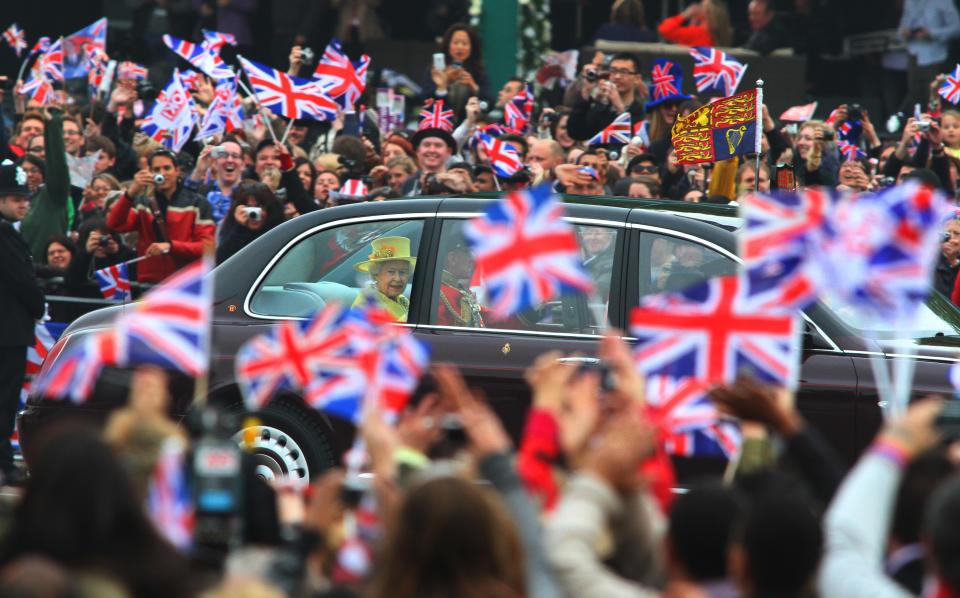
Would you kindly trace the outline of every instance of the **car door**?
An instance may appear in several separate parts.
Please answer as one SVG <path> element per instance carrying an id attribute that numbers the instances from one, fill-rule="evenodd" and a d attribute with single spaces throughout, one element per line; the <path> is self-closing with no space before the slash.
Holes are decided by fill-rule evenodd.
<path id="1" fill-rule="evenodd" d="M 425 273 L 425 282 L 415 334 L 431 346 L 431 362 L 446 362 L 458 366 L 470 385 L 481 387 L 515 439 L 520 433 L 529 404 L 529 392 L 524 380 L 524 372 L 540 354 L 550 350 L 580 354 L 573 361 L 590 361 L 595 352 L 596 341 L 608 324 L 621 325 L 622 269 L 622 257 L 626 237 L 623 219 L 625 211 L 611 210 L 620 219 L 568 217 L 575 230 L 587 270 L 598 279 L 598 292 L 589 297 L 571 294 L 504 320 L 495 321 L 487 308 L 482 278 L 475 270 L 462 235 L 462 227 L 473 214 L 459 213 L 439 214 L 433 232 L 432 249 Z"/>
<path id="2" fill-rule="evenodd" d="M 815 426 L 843 456 L 856 455 L 856 409 L 857 373 L 852 360 L 831 337 L 829 332 L 817 321 L 831 315 L 825 307 L 819 305 L 802 314 L 804 328 L 798 389 L 796 396 L 797 406 L 803 416 Z M 712 277 L 729 275 L 737 271 L 739 261 L 735 254 L 716 241 L 704 223 L 689 223 L 687 231 L 675 225 L 671 226 L 638 223 L 630 224 L 633 231 L 628 253 L 638 273 L 627 292 L 627 306 L 636 305 L 642 296 L 656 293 L 675 291 Z M 683 226 L 685 218 L 675 220 Z"/>

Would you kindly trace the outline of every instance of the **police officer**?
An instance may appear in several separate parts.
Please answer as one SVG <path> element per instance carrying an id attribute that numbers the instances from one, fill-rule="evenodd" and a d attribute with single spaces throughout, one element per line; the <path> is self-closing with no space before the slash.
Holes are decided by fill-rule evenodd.
<path id="1" fill-rule="evenodd" d="M 9 439 L 12 434 L 25 372 L 27 348 L 35 343 L 35 322 L 44 315 L 44 296 L 37 282 L 32 257 L 28 246 L 14 227 L 14 223 L 21 220 L 28 212 L 29 204 L 26 174 L 23 169 L 6 159 L 0 166 L 0 259 L 0 310 L 4 323 L 0 328 L 0 470 L 5 484 L 19 480 L 21 476 L 13 463 L 13 454 Z"/>

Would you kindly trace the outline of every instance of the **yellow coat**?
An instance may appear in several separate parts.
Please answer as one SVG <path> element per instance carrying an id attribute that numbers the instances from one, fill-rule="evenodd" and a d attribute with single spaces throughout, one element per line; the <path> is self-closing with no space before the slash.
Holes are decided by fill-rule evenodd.
<path id="1" fill-rule="evenodd" d="M 409 308 L 409 300 L 403 295 L 399 295 L 395 301 L 377 290 L 375 286 L 371 284 L 363 289 L 352 304 L 352 307 L 358 307 L 365 303 L 368 297 L 372 298 L 392 316 L 399 322 L 406 322 Z"/>

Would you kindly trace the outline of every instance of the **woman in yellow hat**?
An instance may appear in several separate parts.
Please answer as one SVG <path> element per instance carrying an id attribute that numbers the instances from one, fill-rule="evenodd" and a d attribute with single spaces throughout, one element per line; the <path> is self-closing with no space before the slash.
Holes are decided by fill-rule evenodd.
<path id="1" fill-rule="evenodd" d="M 410 239 L 403 237 L 386 237 L 372 241 L 372 252 L 369 260 L 354 265 L 356 270 L 369 273 L 373 284 L 369 285 L 361 292 L 353 303 L 354 307 L 361 305 L 369 299 L 374 299 L 399 322 L 406 322 L 410 301 L 402 294 L 406 287 L 416 262 L 416 258 L 410 255 Z"/>

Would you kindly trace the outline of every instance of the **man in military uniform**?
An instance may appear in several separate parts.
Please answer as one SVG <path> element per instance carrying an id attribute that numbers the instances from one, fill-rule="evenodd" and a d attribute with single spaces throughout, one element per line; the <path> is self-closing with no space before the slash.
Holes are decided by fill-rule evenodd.
<path id="1" fill-rule="evenodd" d="M 14 227 L 14 223 L 23 219 L 29 209 L 29 191 L 24 170 L 7 159 L 0 166 L 0 287 L 0 311 L 3 315 L 4 324 L 0 329 L 0 467 L 4 483 L 17 482 L 21 475 L 14 465 L 12 449 L 9 442 L 19 404 L 19 397 L 25 374 L 27 349 L 35 343 L 35 322 L 44 315 L 44 295 L 37 283 L 34 266 L 29 247 Z"/>
<path id="2" fill-rule="evenodd" d="M 449 246 L 445 255 L 441 280 L 437 324 L 449 326 L 476 327 L 484 327 L 483 309 L 479 304 L 471 291 L 466 286 L 473 274 L 475 264 L 468 247 L 462 239 L 458 239 Z"/>

